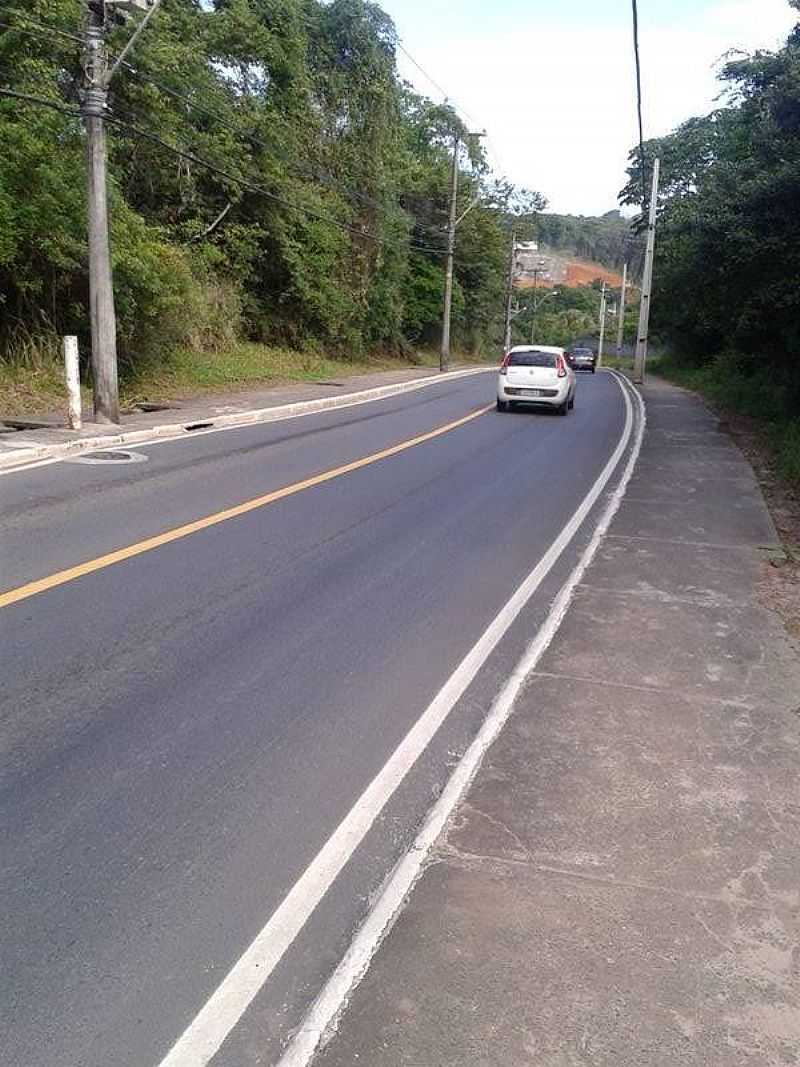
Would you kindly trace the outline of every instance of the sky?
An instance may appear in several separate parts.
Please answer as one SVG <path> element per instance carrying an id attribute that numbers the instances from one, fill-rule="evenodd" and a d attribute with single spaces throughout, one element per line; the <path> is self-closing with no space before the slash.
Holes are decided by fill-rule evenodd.
<path id="1" fill-rule="evenodd" d="M 394 20 L 403 45 L 455 104 L 473 129 L 487 129 L 486 147 L 492 166 L 516 184 L 543 192 L 552 212 L 598 215 L 617 207 L 617 194 L 625 182 L 627 156 L 637 137 L 630 0 L 377 0 Z M 721 88 L 714 75 L 722 56 L 730 50 L 777 49 L 798 20 L 787 0 L 639 0 L 645 138 L 664 135 L 685 119 L 712 111 Z M 438 103 L 443 94 L 399 51 L 400 74 Z"/>

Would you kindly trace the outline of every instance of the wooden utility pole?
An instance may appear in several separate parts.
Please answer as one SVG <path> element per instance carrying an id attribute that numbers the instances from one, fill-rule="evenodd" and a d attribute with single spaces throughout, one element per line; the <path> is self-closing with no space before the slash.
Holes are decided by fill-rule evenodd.
<path id="1" fill-rule="evenodd" d="M 622 355 L 623 342 L 624 338 L 624 318 L 626 302 L 627 278 L 627 272 L 628 266 L 626 261 L 623 267 L 623 276 L 619 308 L 619 316 L 616 347 L 616 354 L 618 358 Z"/>
<path id="2" fill-rule="evenodd" d="M 440 359 L 440 372 L 446 372 L 449 368 L 452 295 L 454 251 L 456 228 L 457 223 L 456 219 L 458 184 L 458 161 L 460 140 L 459 135 L 455 133 L 453 141 L 453 152 L 448 232 L 447 244 L 444 295 L 443 320 Z"/>
<path id="3" fill-rule="evenodd" d="M 508 352 L 511 346 L 511 325 L 513 316 L 512 311 L 513 289 L 514 274 L 516 262 L 516 229 L 512 229 L 511 234 L 511 245 L 509 259 L 509 267 L 507 281 L 505 318 L 504 345 L 504 355 Z"/>
<path id="4" fill-rule="evenodd" d="M 644 382 L 649 336 L 649 320 L 651 300 L 658 190 L 659 186 L 660 161 L 657 157 L 654 162 L 645 258 L 640 305 L 640 310 L 634 364 L 633 379 L 635 383 L 640 384 Z"/>
<path id="5" fill-rule="evenodd" d="M 104 37 L 105 25 L 105 6 L 92 3 L 89 7 L 84 64 L 86 79 L 82 103 L 82 112 L 86 129 L 87 151 L 87 172 L 90 318 L 92 350 L 91 355 L 95 420 L 104 423 L 119 423 L 119 415 L 115 313 L 110 251 L 107 198 L 107 155 L 104 118 L 107 104 L 107 60 Z"/>

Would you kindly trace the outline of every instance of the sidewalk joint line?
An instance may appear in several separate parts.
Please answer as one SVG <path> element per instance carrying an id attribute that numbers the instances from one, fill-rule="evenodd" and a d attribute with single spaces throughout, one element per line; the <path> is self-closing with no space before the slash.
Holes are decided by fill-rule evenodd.
<path id="1" fill-rule="evenodd" d="M 673 539 L 642 535 L 608 534 L 609 539 L 628 541 L 641 541 L 682 546 L 689 548 L 696 547 L 724 550 L 754 551 L 766 546 L 754 544 L 741 545 Z"/>
<path id="2" fill-rule="evenodd" d="M 698 900 L 711 903 L 732 904 L 750 907 L 767 912 L 774 912 L 774 905 L 731 894 L 727 895 L 710 894 L 679 889 L 668 886 L 598 875 L 574 869 L 556 867 L 526 859 L 465 852 L 446 843 L 439 849 L 437 858 L 430 864 L 429 868 L 438 863 L 470 868 L 476 866 L 504 866 L 527 869 L 533 872 L 625 890 L 633 890 L 690 900 Z"/>
<path id="3" fill-rule="evenodd" d="M 718 595 L 708 589 L 705 594 L 692 597 L 676 595 L 663 590 L 655 589 L 640 590 L 634 589 L 616 589 L 582 583 L 579 590 L 620 598 L 635 598 L 663 604 L 682 604 L 690 606 L 707 607 L 718 607 L 728 609 L 746 605 L 746 600 L 736 603 L 729 600 L 722 604 L 715 602 Z"/>
<path id="4" fill-rule="evenodd" d="M 632 683 L 614 682 L 595 677 L 588 677 L 556 672 L 540 671 L 533 671 L 530 676 L 560 680 L 571 681 L 608 688 L 615 688 L 657 694 L 667 694 L 671 696 L 676 696 L 690 702 L 700 697 L 706 703 L 717 704 L 727 707 L 734 707 L 747 710 L 754 710 L 757 706 L 738 700 L 715 696 L 696 690 L 678 690 L 674 687 L 637 685 Z"/>

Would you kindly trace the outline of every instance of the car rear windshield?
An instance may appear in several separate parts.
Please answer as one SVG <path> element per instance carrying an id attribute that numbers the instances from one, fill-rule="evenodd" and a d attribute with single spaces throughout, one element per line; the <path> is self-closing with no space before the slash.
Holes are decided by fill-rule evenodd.
<path id="1" fill-rule="evenodd" d="M 541 367 L 547 367 L 551 368 L 556 366 L 557 356 L 551 353 L 536 351 L 525 351 L 510 354 L 508 361 L 508 366 Z"/>
<path id="2" fill-rule="evenodd" d="M 591 349 L 583 348 L 576 348 L 573 353 L 574 356 L 592 356 L 593 354 Z"/>

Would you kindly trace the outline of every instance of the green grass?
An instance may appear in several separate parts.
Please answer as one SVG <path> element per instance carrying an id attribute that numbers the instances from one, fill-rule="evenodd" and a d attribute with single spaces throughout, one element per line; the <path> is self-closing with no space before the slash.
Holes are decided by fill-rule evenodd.
<path id="1" fill-rule="evenodd" d="M 161 363 L 149 362 L 120 376 L 120 395 L 123 408 L 145 400 L 154 401 L 199 394 L 210 391 L 234 391 L 264 386 L 329 379 L 339 380 L 355 375 L 422 367 L 438 366 L 438 352 L 423 350 L 406 359 L 375 356 L 352 361 L 332 358 L 318 352 L 300 351 L 254 343 L 241 342 L 216 352 L 175 351 Z M 0 360 L 0 416 L 39 415 L 65 411 L 65 400 L 60 351 L 56 340 L 16 348 L 10 359 Z M 453 362 L 476 362 L 473 358 L 454 352 Z M 84 410 L 91 410 L 91 391 L 84 389 Z"/>
<path id="2" fill-rule="evenodd" d="M 349 361 L 335 360 L 317 353 L 304 352 L 252 343 L 242 342 L 221 351 L 200 353 L 189 350 L 177 350 L 166 362 L 146 364 L 122 379 L 121 388 L 122 402 L 129 403 L 145 399 L 168 398 L 180 394 L 217 390 L 232 390 L 261 385 L 310 381 L 331 377 L 335 378 L 409 366 L 406 362 L 384 359 Z"/>
<path id="3" fill-rule="evenodd" d="M 733 360 L 720 359 L 707 364 L 695 364 L 670 357 L 662 356 L 650 362 L 648 370 L 673 383 L 699 393 L 718 411 L 744 415 L 757 421 L 775 457 L 776 470 L 788 481 L 800 489 L 800 418 L 785 416 L 786 400 L 770 370 L 763 375 L 743 374 Z"/>
<path id="4" fill-rule="evenodd" d="M 622 357 L 610 356 L 603 354 L 602 366 L 608 368 L 630 373 L 633 367 L 633 359 L 623 356 Z"/>

